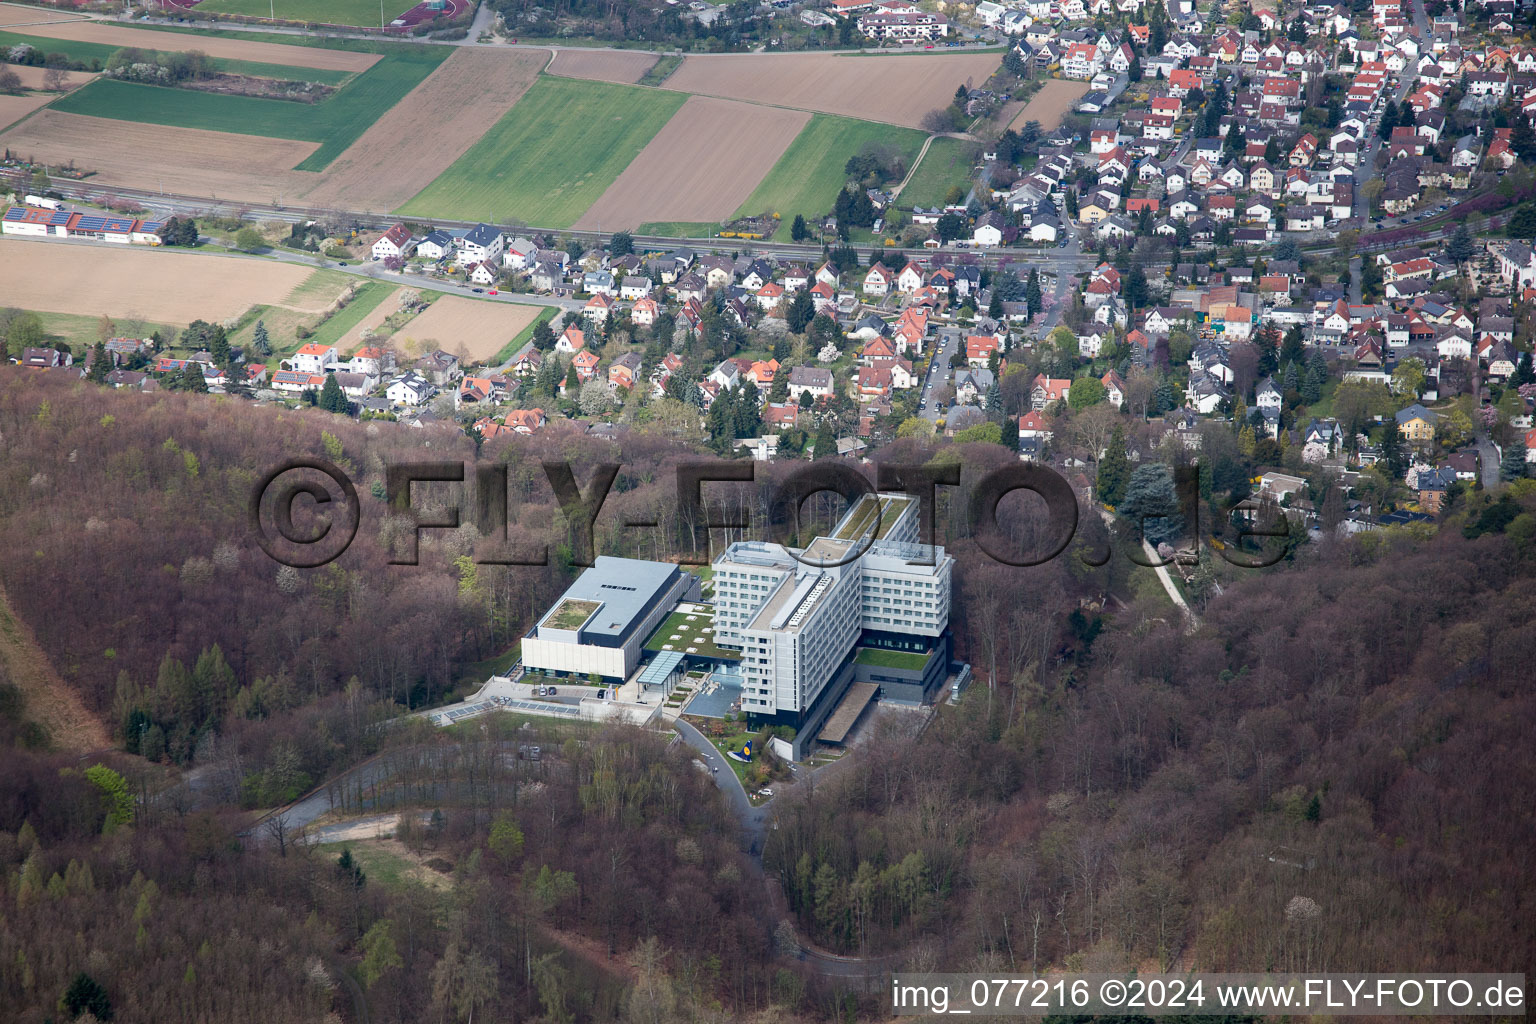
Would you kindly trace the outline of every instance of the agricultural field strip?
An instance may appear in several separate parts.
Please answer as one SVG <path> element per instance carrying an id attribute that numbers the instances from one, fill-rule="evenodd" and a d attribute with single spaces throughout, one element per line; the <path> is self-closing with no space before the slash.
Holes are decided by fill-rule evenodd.
<path id="1" fill-rule="evenodd" d="M 1000 58 L 995 54 L 913 54 L 846 57 L 833 54 L 768 54 L 690 55 L 660 88 L 760 103 L 772 96 L 771 104 L 917 128 L 928 111 L 949 105 L 959 85 L 979 85 L 996 70 Z"/>
<path id="2" fill-rule="evenodd" d="M 845 164 L 865 145 L 872 142 L 891 144 L 901 148 L 909 164 L 919 150 L 924 137 L 917 130 L 894 128 L 886 125 L 817 113 L 786 150 L 768 174 L 737 211 L 737 216 L 752 216 L 768 212 L 779 212 L 784 226 L 798 213 L 810 219 L 829 212 L 837 191 L 846 181 Z"/>
<path id="3" fill-rule="evenodd" d="M 310 81 L 333 85 L 342 83 L 359 72 L 348 70 L 316 68 L 289 64 L 277 64 L 226 57 L 210 57 L 211 64 L 217 71 L 290 81 Z M 0 29 L 0 50 L 23 44 L 30 45 L 47 54 L 59 53 L 72 62 L 88 63 L 94 59 L 103 66 L 122 46 L 71 40 L 59 40 Z M 13 69 L 24 72 L 27 66 L 21 64 Z M 72 72 L 77 75 L 86 72 Z"/>
<path id="4" fill-rule="evenodd" d="M 89 180 L 109 193 L 112 186 L 129 186 L 255 202 L 291 201 L 302 190 L 312 186 L 315 175 L 291 170 L 318 149 L 318 143 L 141 123 L 117 121 L 60 112 L 52 108 L 42 110 L 0 135 L 0 144 L 25 158 L 57 166 L 75 165 L 95 172 Z M 166 153 L 175 153 L 179 159 L 167 160 Z M 0 115 L 3 119 L 4 100 L 0 98 Z"/>
<path id="5" fill-rule="evenodd" d="M 608 82 L 618 84 L 636 84 L 659 59 L 656 54 L 639 51 L 609 51 L 603 50 L 581 51 L 569 49 L 552 51 L 551 58 L 545 70 L 557 76 Z"/>
<path id="6" fill-rule="evenodd" d="M 81 16 L 70 12 L 40 9 L 32 7 L 9 4 L 0 4 L 0 27 L 20 25 L 42 24 L 84 20 Z"/>
<path id="7" fill-rule="evenodd" d="M 967 186 L 973 168 L 970 156 L 975 148 L 975 144 L 945 137 L 939 137 L 932 140 L 926 153 L 913 171 L 910 179 L 903 188 L 899 197 L 901 206 L 920 206 L 929 207 L 941 205 L 950 186 Z"/>
<path id="8" fill-rule="evenodd" d="M 266 260 L 136 247 L 97 246 L 0 237 L 0 263 L 9 269 L 0 279 L 0 305 L 44 311 L 135 318 L 164 323 L 183 324 L 199 318 L 214 321 L 236 318 L 251 306 L 289 293 L 313 272 L 312 268 Z M 77 282 L 91 280 L 92 287 L 83 291 Z"/>
<path id="9" fill-rule="evenodd" d="M 631 229 L 647 221 L 703 222 L 724 220 L 754 190 L 811 118 L 806 112 L 691 96 L 574 226 L 580 228 Z"/>
<path id="10" fill-rule="evenodd" d="M 1089 82 L 1058 80 L 1047 80 L 1013 117 L 1007 126 L 1015 129 L 1031 120 L 1037 121 L 1043 131 L 1053 131 L 1073 106 L 1089 90 Z"/>
<path id="11" fill-rule="evenodd" d="M 335 206 L 343 209 L 389 211 L 408 201 L 462 155 L 512 109 L 533 84 L 544 61 L 542 51 L 501 51 L 458 47 L 426 79 L 380 117 L 331 163 L 320 180 L 306 191 L 303 199 L 310 206 Z"/>
<path id="12" fill-rule="evenodd" d="M 325 101 L 311 105 L 282 100 L 218 94 L 100 79 L 54 103 L 53 110 L 123 120 L 321 143 L 295 170 L 322 170 L 452 54 L 447 47 L 442 52 L 422 55 L 404 53 L 387 56 Z"/>
<path id="13" fill-rule="evenodd" d="M 476 362 L 491 360 L 524 329 L 537 319 L 544 307 L 447 295 L 439 298 L 396 332 L 395 337 L 403 343 L 409 340 L 438 347 Z"/>
<path id="14" fill-rule="evenodd" d="M 572 225 L 618 177 L 688 98 L 667 91 L 541 75 L 520 101 L 472 147 L 399 211 L 403 215 L 502 221 L 516 219 L 546 227 L 563 228 Z"/>
<path id="15" fill-rule="evenodd" d="M 95 22 L 74 21 L 27 26 L 27 35 L 107 45 L 114 49 L 126 46 L 170 52 L 198 50 L 211 57 L 254 61 L 271 64 L 359 72 L 366 71 L 382 58 L 374 53 L 230 38 L 214 35 L 149 30 Z"/>

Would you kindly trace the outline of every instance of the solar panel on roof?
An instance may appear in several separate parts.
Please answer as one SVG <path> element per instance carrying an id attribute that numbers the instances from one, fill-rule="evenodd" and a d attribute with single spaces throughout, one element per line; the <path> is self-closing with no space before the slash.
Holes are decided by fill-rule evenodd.
<path id="1" fill-rule="evenodd" d="M 20 220 L 25 218 L 27 211 L 19 207 L 12 207 L 5 212 L 4 219 L 8 221 Z"/>
<path id="2" fill-rule="evenodd" d="M 140 230 L 146 232 L 153 233 L 157 233 L 164 228 L 166 222 L 162 221 L 146 221 L 140 222 Z"/>
<path id="3" fill-rule="evenodd" d="M 57 226 L 66 225 L 73 214 L 68 211 L 56 211 L 49 217 L 48 224 L 51 226 Z"/>
<path id="4" fill-rule="evenodd" d="M 89 231 L 99 231 L 103 229 L 107 222 L 106 218 L 99 216 L 88 215 L 86 216 L 81 216 L 75 226 L 78 230 Z"/>
<path id="5" fill-rule="evenodd" d="M 128 232 L 132 230 L 135 220 L 122 218 L 105 218 L 105 226 L 106 230 L 120 232 Z"/>

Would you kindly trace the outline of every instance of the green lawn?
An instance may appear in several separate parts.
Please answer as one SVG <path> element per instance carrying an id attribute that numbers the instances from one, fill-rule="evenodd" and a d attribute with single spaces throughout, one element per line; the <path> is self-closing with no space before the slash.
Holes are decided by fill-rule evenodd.
<path id="1" fill-rule="evenodd" d="M 599 602 L 576 599 L 567 599 L 542 622 L 554 629 L 574 630 L 583 624 L 599 607 Z"/>
<path id="2" fill-rule="evenodd" d="M 976 145 L 958 139 L 937 138 L 932 143 L 899 198 L 900 205 L 905 208 L 914 206 L 931 207 L 942 205 L 949 189 L 954 186 L 967 187 L 972 171 Z"/>
<path id="3" fill-rule="evenodd" d="M 354 328 L 396 288 L 395 284 L 378 281 L 367 281 L 360 285 L 351 302 L 318 327 L 306 343 L 335 345 L 341 350 L 343 337 Z"/>
<path id="4" fill-rule="evenodd" d="M 353 76 L 355 72 L 331 69 L 318 69 L 223 58 L 212 58 L 211 63 L 217 69 L 224 72 L 292 81 L 309 81 L 335 85 Z M 94 60 L 103 66 L 120 47 L 110 44 L 50 38 L 0 31 L 0 50 L 26 42 L 46 54 L 61 53 L 70 61 L 88 63 Z"/>
<path id="5" fill-rule="evenodd" d="M 669 238 L 713 238 L 720 228 L 720 224 L 711 222 L 650 222 L 639 225 L 632 234 L 640 236 L 657 236 Z"/>
<path id="6" fill-rule="evenodd" d="M 927 663 L 928 655 L 899 651 L 869 648 L 859 648 L 854 663 L 896 669 L 921 670 Z"/>
<path id="7" fill-rule="evenodd" d="M 100 317 L 91 315 L 39 312 L 45 331 L 51 341 L 64 341 L 79 353 L 82 349 L 94 346 L 97 342 Z M 163 337 L 175 337 L 184 325 L 171 325 L 127 317 L 120 317 L 113 320 L 119 335 L 144 338 L 159 330 Z"/>
<path id="8" fill-rule="evenodd" d="M 216 94 L 100 79 L 54 102 L 54 110 L 106 118 L 316 142 L 321 146 L 295 168 L 300 170 L 321 171 L 382 115 L 431 73 L 452 51 L 444 46 L 440 52 L 416 49 L 390 53 L 323 102 L 311 105 L 290 101 Z"/>
<path id="9" fill-rule="evenodd" d="M 541 75 L 524 97 L 470 149 L 399 212 L 406 215 L 500 222 L 515 219 L 547 227 L 569 227 L 594 202 L 687 99 L 686 94 Z"/>
<path id="10" fill-rule="evenodd" d="M 279 20 L 307 22 L 336 25 L 378 28 L 415 6 L 414 0 L 387 0 L 382 4 L 375 0 L 203 0 L 199 8 L 211 12 L 241 15 L 265 19 L 275 16 Z"/>
<path id="11" fill-rule="evenodd" d="M 701 657 L 721 659 L 739 660 L 741 656 L 739 652 L 718 647 L 713 640 L 714 619 L 712 613 L 686 613 L 679 610 L 668 617 L 645 644 L 644 649 L 653 653 L 668 649 L 688 654 L 688 648 L 694 648 L 693 653 Z M 690 614 L 695 618 L 693 622 L 688 621 Z M 679 640 L 671 639 L 675 634 Z"/>
<path id="12" fill-rule="evenodd" d="M 908 163 L 916 156 L 925 137 L 920 131 L 816 113 L 737 212 L 737 216 L 753 216 L 767 212 L 777 212 L 782 216 L 780 234 L 787 238 L 794 216 L 801 213 L 809 222 L 818 219 L 830 211 L 838 190 L 846 183 L 845 165 L 867 142 L 884 142 L 904 149 Z"/>

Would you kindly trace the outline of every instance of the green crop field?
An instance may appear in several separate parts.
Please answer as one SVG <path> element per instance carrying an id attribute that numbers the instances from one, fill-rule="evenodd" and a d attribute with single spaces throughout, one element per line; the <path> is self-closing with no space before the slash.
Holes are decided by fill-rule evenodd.
<path id="1" fill-rule="evenodd" d="M 516 219 L 546 227 L 568 227 L 584 213 L 687 99 L 686 94 L 542 75 L 518 103 L 469 150 L 398 212 L 407 215 L 500 221 Z"/>
<path id="2" fill-rule="evenodd" d="M 972 169 L 976 145 L 961 140 L 941 137 L 934 140 L 900 195 L 899 202 L 902 207 L 932 207 L 942 205 L 949 190 L 956 186 L 967 189 Z"/>
<path id="3" fill-rule="evenodd" d="M 752 216 L 767 212 L 778 212 L 781 216 L 781 227 L 777 235 L 787 238 L 794 216 L 799 213 L 811 222 L 830 212 L 838 190 L 847 182 L 845 167 L 849 158 L 856 155 L 867 142 L 880 142 L 895 145 L 905 152 L 908 163 L 915 158 L 925 136 L 919 131 L 824 114 L 815 114 L 738 211 L 736 216 Z"/>
<path id="4" fill-rule="evenodd" d="M 376 0 L 203 0 L 199 10 L 267 19 L 274 16 L 279 20 L 313 22 L 324 24 L 378 28 L 415 6 L 415 0 L 386 0 L 382 4 Z"/>
<path id="5" fill-rule="evenodd" d="M 103 67 L 111 55 L 121 48 L 115 45 L 42 37 L 4 31 L 0 31 L 0 49 L 8 50 L 16 45 L 27 44 L 45 54 L 61 54 L 71 62 L 89 63 L 96 60 Z"/>
<path id="6" fill-rule="evenodd" d="M 450 47 L 390 53 L 324 101 L 313 105 L 290 101 L 209 93 L 100 79 L 57 100 L 52 107 L 60 111 L 112 119 L 229 132 L 321 143 L 319 147 L 295 169 L 321 171 L 453 52 Z"/>

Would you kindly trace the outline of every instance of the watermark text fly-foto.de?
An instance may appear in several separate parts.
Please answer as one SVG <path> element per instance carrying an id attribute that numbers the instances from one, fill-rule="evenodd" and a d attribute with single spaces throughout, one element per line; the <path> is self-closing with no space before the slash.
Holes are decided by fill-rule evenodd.
<path id="1" fill-rule="evenodd" d="M 328 564 L 347 550 L 360 527 L 362 511 L 357 489 L 345 472 L 323 458 L 293 458 L 275 466 L 256 483 L 249 506 L 249 525 L 256 541 L 275 561 L 301 569 Z M 411 514 L 413 524 L 404 551 L 391 554 L 391 564 L 417 565 L 421 530 L 460 528 L 466 514 L 490 544 L 474 558 L 480 564 L 547 565 L 547 547 L 524 551 L 508 550 L 508 465 L 441 460 L 392 463 L 385 468 L 385 498 L 394 511 Z M 1046 563 L 1066 551 L 1079 526 L 1078 500 L 1067 480 L 1052 468 L 1034 463 L 1016 463 L 991 470 L 972 486 L 964 501 L 970 536 L 987 556 L 1003 564 L 1022 568 Z M 930 551 L 935 543 L 938 488 L 961 486 L 961 466 L 879 463 L 875 485 L 851 465 L 829 462 L 802 464 L 777 485 L 770 502 L 771 539 L 782 542 L 799 533 L 803 504 L 816 494 L 835 493 L 851 504 L 876 493 L 900 493 L 918 503 L 922 546 Z M 682 463 L 676 469 L 676 498 L 683 543 L 677 559 L 681 564 L 706 564 L 709 529 L 747 530 L 744 512 L 732 515 L 705 502 L 705 485 L 755 482 L 756 463 L 715 460 Z M 621 466 L 612 463 L 596 465 L 583 489 L 568 461 L 544 461 L 542 468 L 571 528 L 571 562 L 589 567 L 595 559 L 594 526 Z M 1044 502 L 1045 539 L 1037 551 L 1026 554 L 1011 549 L 998 526 L 998 508 L 1004 499 L 1018 491 L 1032 492 Z M 413 503 L 413 484 L 463 483 L 474 480 L 472 508 L 436 503 L 432 516 Z M 1178 505 L 1194 518 L 1189 532 L 1198 536 L 1198 465 L 1173 469 Z M 1220 557 L 1241 568 L 1259 568 L 1277 563 L 1288 550 L 1283 542 L 1277 552 L 1248 553 L 1233 545 L 1219 548 Z M 871 528 L 836 561 L 815 561 L 821 567 L 854 561 L 879 535 L 887 510 L 881 501 Z M 1288 538 L 1288 530 L 1283 525 L 1266 527 L 1251 525 L 1239 531 L 1239 538 Z M 294 519 L 299 508 L 307 508 L 318 523 L 302 530 Z M 630 519 L 621 524 L 626 529 L 657 529 L 658 521 Z M 1145 560 L 1132 550 L 1126 556 L 1141 566 L 1158 567 L 1169 561 Z M 1088 565 L 1103 565 L 1111 555 L 1080 555 Z"/>

